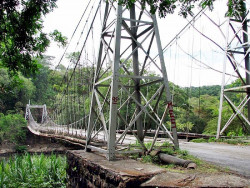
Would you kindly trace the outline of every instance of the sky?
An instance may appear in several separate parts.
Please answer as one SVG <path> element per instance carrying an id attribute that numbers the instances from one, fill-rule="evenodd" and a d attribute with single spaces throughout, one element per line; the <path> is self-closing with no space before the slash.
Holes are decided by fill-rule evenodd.
<path id="1" fill-rule="evenodd" d="M 219 71 L 222 71 L 224 55 L 221 50 L 212 43 L 203 37 L 196 31 L 198 30 L 211 38 L 222 46 L 226 44 L 222 34 L 226 30 L 222 23 L 225 21 L 224 15 L 226 11 L 226 4 L 224 0 L 217 0 L 215 3 L 215 7 L 214 12 L 206 11 L 206 16 L 204 15 L 198 18 L 194 24 L 195 28 L 191 27 L 183 34 L 168 48 L 164 54 L 166 68 L 169 80 L 180 86 L 185 86 L 220 85 L 222 76 L 220 73 L 209 69 L 199 62 L 205 63 Z M 44 32 L 50 32 L 56 29 L 60 31 L 65 36 L 70 39 L 73 32 L 84 10 L 87 5 L 88 1 L 84 0 L 74 0 L 70 1 L 66 0 L 58 0 L 57 5 L 58 7 L 44 18 Z M 177 14 L 169 15 L 165 18 L 158 19 L 158 23 L 162 45 L 164 48 L 188 22 L 192 18 L 184 19 Z M 65 50 L 53 42 L 45 54 L 55 57 L 53 64 L 57 65 L 64 51 Z M 74 45 L 69 46 L 69 52 L 74 50 L 79 47 L 75 47 L 80 35 L 80 30 L 72 42 Z M 94 45 L 99 43 L 99 37 L 92 33 L 94 44 L 88 43 L 89 47 L 95 48 L 95 52 L 98 48 Z M 208 19 L 211 18 L 218 25 L 222 24 L 221 30 Z M 85 24 L 89 25 L 90 23 L 83 22 L 78 28 L 83 28 Z M 83 43 L 85 32 L 81 37 L 79 43 Z M 62 63 L 67 67 L 67 62 L 65 58 Z M 229 66 L 226 72 L 232 72 Z M 100 23 L 98 23 L 93 27 L 97 28 Z M 97 16 L 101 18 L 102 11 Z M 93 6 L 97 6 L 96 2 Z M 153 49 L 157 54 L 156 49 Z"/>

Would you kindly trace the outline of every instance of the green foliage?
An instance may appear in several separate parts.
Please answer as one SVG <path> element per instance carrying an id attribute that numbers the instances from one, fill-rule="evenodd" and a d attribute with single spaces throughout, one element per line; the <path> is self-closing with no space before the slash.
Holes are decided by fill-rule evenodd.
<path id="1" fill-rule="evenodd" d="M 42 18 L 56 7 L 55 0 L 27 0 L 29 1 L 15 0 L 11 1 L 7 0 L 3 0 L 0 4 L 0 67 L 6 67 L 12 75 L 18 75 L 18 72 L 20 72 L 24 75 L 30 75 L 36 73 L 40 66 L 36 59 L 33 57 L 39 57 L 46 50 L 50 43 L 50 39 L 47 34 L 42 31 L 43 25 Z M 61 33 L 56 30 L 49 35 L 56 41 L 60 41 L 63 45 L 66 43 L 66 38 L 61 35 Z"/>
<path id="2" fill-rule="evenodd" d="M 216 140 L 216 138 L 214 137 L 210 137 L 208 140 L 208 142 L 215 142 Z"/>
<path id="3" fill-rule="evenodd" d="M 206 143 L 210 142 L 208 143 L 212 142 L 225 143 L 235 145 L 249 145 L 249 143 L 243 141 L 245 140 L 241 138 L 237 139 L 223 139 L 225 138 L 216 139 L 215 137 L 211 137 L 208 139 L 201 138 L 197 139 L 192 139 L 191 142 L 200 143 Z"/>
<path id="4" fill-rule="evenodd" d="M 244 1 L 242 0 L 228 0 L 228 13 L 227 11 L 226 16 L 231 17 L 236 17 L 237 19 L 241 19 L 242 15 L 242 13 L 246 11 L 246 6 L 245 8 Z"/>
<path id="5" fill-rule="evenodd" d="M 191 87 L 192 95 L 192 97 L 200 98 L 198 97 L 202 95 L 207 95 L 214 96 L 218 98 L 219 98 L 220 90 L 221 90 L 221 86 L 217 85 L 213 85 L 215 86 L 207 86 L 195 87 Z M 190 88 L 186 88 L 184 89 L 188 89 Z"/>
<path id="6" fill-rule="evenodd" d="M 57 30 L 54 30 L 54 31 L 50 33 L 50 36 L 54 41 L 58 42 L 59 46 L 62 45 L 62 46 L 66 46 L 67 42 L 67 37 L 63 36 L 62 33 Z"/>
<path id="7" fill-rule="evenodd" d="M 165 168 L 171 171 L 183 172 L 188 171 L 187 173 L 191 172 L 189 171 L 194 171 L 197 173 L 214 173 L 220 171 L 226 171 L 220 168 L 219 166 L 219 168 L 213 165 L 207 163 L 189 154 L 188 151 L 179 149 L 177 150 L 167 142 L 163 144 L 158 146 L 160 149 L 162 153 L 166 153 L 166 154 L 175 156 L 182 159 L 187 160 L 194 161 L 192 162 L 196 163 L 197 167 L 195 170 L 186 169 L 182 167 L 172 164 L 170 164 L 162 163 L 157 156 L 146 155 L 141 157 L 143 159 L 140 161 L 147 163 L 152 163 L 159 166 L 163 168 Z M 131 156 L 135 159 L 139 158 L 138 154 L 134 154 Z"/>
<path id="8" fill-rule="evenodd" d="M 242 140 L 238 139 L 228 139 L 223 141 L 227 142 L 226 143 L 234 145 L 242 144 L 243 143 Z"/>
<path id="9" fill-rule="evenodd" d="M 213 4 L 214 0 L 198 0 L 200 1 L 194 0 L 165 0 L 161 1 L 157 0 L 151 1 L 153 0 L 141 0 L 142 4 L 145 6 L 146 4 L 150 6 L 150 12 L 154 14 L 157 10 L 158 12 L 160 17 L 164 17 L 168 14 L 173 14 L 177 7 L 178 8 L 179 6 L 179 15 L 180 15 L 186 18 L 189 15 L 193 16 L 193 12 L 192 11 L 198 1 L 201 7 L 202 6 L 204 8 L 208 6 L 212 11 L 213 7 Z M 119 0 L 120 4 L 124 4 L 128 7 L 131 7 L 132 5 L 136 0 Z"/>
<path id="10" fill-rule="evenodd" d="M 59 68 L 53 71 L 50 68 L 52 57 L 45 56 L 44 58 L 36 58 L 37 62 L 41 65 L 37 74 L 30 79 L 26 78 L 20 74 L 17 78 L 13 77 L 9 77 L 6 69 L 0 69 L 0 73 L 2 77 L 0 77 L 0 112 L 5 113 L 18 113 L 22 114 L 29 99 L 36 104 L 47 104 L 48 109 L 54 110 L 56 107 L 60 113 L 58 116 L 59 121 L 55 123 L 64 124 L 81 118 L 89 113 L 91 91 L 92 89 L 93 67 L 85 66 L 80 66 L 75 69 L 71 68 L 66 69 L 65 67 Z M 192 87 L 189 91 L 189 88 L 182 88 L 170 82 L 170 89 L 175 91 L 173 95 L 174 101 L 174 112 L 176 116 L 177 130 L 181 131 L 210 134 L 212 135 L 216 134 L 218 118 L 219 97 L 216 95 L 218 91 L 218 86 L 209 86 L 198 88 Z M 239 121 L 236 117 L 225 134 L 240 135 L 244 134 Z M 130 119 L 133 115 L 136 106 L 130 103 L 119 111 L 123 117 Z M 158 82 L 156 84 L 141 88 L 142 92 L 147 93 L 147 101 L 159 87 Z M 223 111 L 222 123 L 225 123 L 233 111 L 225 103 Z M 146 129 L 155 129 L 156 125 L 147 115 L 144 118 Z M 162 116 L 166 103 L 164 100 L 160 100 L 158 110 L 159 116 Z M 79 56 L 79 52 L 68 54 L 68 58 L 75 64 Z M 70 82 L 76 81 L 77 84 L 70 84 L 67 88 L 67 84 L 73 71 L 76 71 Z M 108 118 L 109 109 L 106 105 L 103 109 L 104 116 Z M 98 89 L 102 94 L 107 91 L 108 87 L 99 87 Z M 124 102 L 127 98 L 127 95 L 124 91 L 120 99 Z M 236 95 L 231 96 L 237 104 L 239 100 L 240 96 Z M 127 63 L 128 69 L 132 69 L 132 61 L 128 59 Z M 125 84 L 130 84 L 127 78 L 122 78 L 120 81 Z M 118 121 L 119 128 L 123 129 L 125 126 L 122 121 Z M 144 75 L 152 76 L 156 76 L 156 74 L 149 71 Z M 228 87 L 240 84 L 237 80 Z M 157 101 L 152 99 L 151 105 L 154 106 Z M 108 79 L 102 84 L 110 84 Z M 165 119 L 169 126 L 169 116 Z M 101 97 L 99 102 L 104 103 Z M 197 92 L 202 94 L 197 97 Z M 126 106 L 130 106 L 128 112 Z M 141 103 L 146 103 L 143 99 Z M 110 75 L 107 71 L 106 76 Z M 163 98 L 165 97 L 165 93 L 163 93 Z M 69 115 L 74 113 L 74 116 Z M 193 92 L 189 94 L 190 90 Z"/>
<path id="11" fill-rule="evenodd" d="M 244 128 L 240 127 L 238 132 L 238 136 L 245 136 L 244 131 L 243 133 L 243 129 Z"/>
<path id="12" fill-rule="evenodd" d="M 174 155 L 175 152 L 173 148 L 171 147 L 165 147 L 167 148 L 162 148 L 161 150 L 162 152 L 170 155 Z"/>
<path id="13" fill-rule="evenodd" d="M 19 145 L 15 146 L 15 151 L 18 153 L 23 153 L 27 151 L 27 146 L 25 145 Z"/>
<path id="14" fill-rule="evenodd" d="M 67 54 L 67 58 L 71 61 L 69 62 L 74 62 L 72 63 L 76 64 L 80 57 L 80 52 L 74 52 Z"/>
<path id="15" fill-rule="evenodd" d="M 178 123 L 178 129 L 188 132 L 193 128 L 194 124 L 192 122 L 186 121 L 186 122 L 182 124 L 183 123 Z"/>
<path id="16" fill-rule="evenodd" d="M 25 126 L 26 128 L 26 121 L 22 115 L 18 114 L 9 114 L 7 115 L 1 115 L 0 118 L 0 143 L 5 140 L 7 140 L 16 144 L 18 144 L 24 142 L 26 139 L 26 132 L 24 128 Z"/>
<path id="17" fill-rule="evenodd" d="M 36 91 L 32 97 L 32 101 L 37 104 L 46 104 L 49 106 L 52 102 L 56 93 L 57 92 L 53 89 L 53 85 L 58 83 L 62 80 L 62 76 L 61 74 L 57 74 L 52 77 L 54 78 L 51 78 L 52 71 L 49 67 L 53 58 L 54 57 L 46 56 L 45 57 L 37 59 L 39 63 L 41 66 L 38 73 L 32 77 L 32 81 L 36 89 Z"/>
<path id="18" fill-rule="evenodd" d="M 209 122 L 208 120 L 207 125 L 203 133 L 209 135 L 216 135 L 217 131 L 217 129 L 218 117 L 216 117 L 212 118 Z"/>
<path id="19" fill-rule="evenodd" d="M 188 158 L 189 156 L 188 151 L 184 150 L 176 149 L 173 147 L 173 145 L 168 142 L 165 142 L 161 144 L 156 144 L 154 147 L 155 150 L 159 150 L 162 154 L 163 153 L 170 155 L 177 156 L 181 158 Z M 133 154 L 129 156 L 136 160 L 136 159 L 141 158 L 141 161 L 145 163 L 152 163 L 160 165 L 162 165 L 162 164 L 158 156 L 159 155 L 151 156 L 150 154 L 146 155 L 139 156 L 139 154 Z M 130 150 L 132 150 L 135 148 L 141 147 L 141 145 L 137 142 L 134 144 L 130 145 Z M 151 147 L 152 143 L 150 142 L 146 143 L 145 142 L 145 146 L 148 150 Z"/>
<path id="20" fill-rule="evenodd" d="M 158 156 L 155 156 L 146 155 L 142 156 L 142 162 L 147 163 L 159 163 L 159 160 Z"/>
<path id="21" fill-rule="evenodd" d="M 181 158 L 182 158 L 189 155 L 188 152 L 189 151 L 178 149 L 176 149 L 172 146 L 168 147 L 164 147 L 162 145 L 161 149 L 161 152 L 169 155 L 177 156 Z"/>
<path id="22" fill-rule="evenodd" d="M 217 105 L 216 105 L 212 111 L 214 115 L 210 116 L 210 119 L 207 119 L 207 125 L 204 130 L 204 134 L 215 135 L 217 131 L 218 117 L 218 107 Z M 224 134 L 226 135 L 228 134 L 232 134 L 236 136 L 238 136 L 242 135 L 242 125 L 238 118 L 235 118 L 231 123 L 229 127 L 225 130 Z M 222 125 L 225 125 L 228 120 L 232 114 L 233 112 L 231 108 L 227 103 L 228 102 L 224 102 L 222 112 Z M 217 108 L 215 107 L 217 106 Z M 230 132 L 232 133 L 229 133 Z"/>
<path id="23" fill-rule="evenodd" d="M 5 113 L 9 110 L 12 110 L 16 112 L 16 113 L 20 113 L 28 102 L 28 101 L 32 96 L 35 90 L 35 88 L 31 80 L 31 79 L 26 78 L 20 74 L 19 76 L 14 77 L 10 77 L 8 74 L 7 70 L 3 68 L 0 68 L 0 113 Z"/>
<path id="24" fill-rule="evenodd" d="M 170 143 L 166 142 L 161 145 L 159 145 L 157 146 L 157 150 L 160 149 L 161 153 L 166 153 L 164 154 L 172 155 L 185 160 L 190 160 L 197 164 L 197 169 L 194 171 L 201 172 L 217 172 L 222 169 L 219 169 L 212 165 L 208 164 L 201 160 L 189 154 L 188 151 L 185 150 L 175 149 L 174 148 Z M 148 163 L 152 163 L 159 166 L 163 168 L 167 168 L 169 170 L 178 171 L 178 169 L 182 171 L 180 172 L 183 172 L 184 168 L 173 164 L 170 164 L 162 163 L 157 155 L 155 156 L 148 155 L 140 156 L 138 154 L 134 154 L 130 156 L 134 159 L 136 159 L 141 158 L 141 162 Z M 140 146 L 137 144 L 133 145 L 136 146 Z M 150 142 L 149 145 L 151 144 Z"/>
<path id="25" fill-rule="evenodd" d="M 38 155 L 30 156 L 30 154 L 26 154 L 18 157 L 18 155 L 8 160 L 0 160 L 0 187 L 21 187 L 25 188 L 36 187 L 66 187 L 66 157 L 57 156 L 52 154 L 51 156 Z"/>
<path id="26" fill-rule="evenodd" d="M 207 143 L 209 141 L 206 139 L 202 138 L 198 138 L 196 139 L 192 139 L 191 142 L 198 143 Z"/>
<path id="27" fill-rule="evenodd" d="M 232 137 L 236 136 L 235 132 L 233 131 L 229 131 L 227 134 L 227 136 Z"/>
<path id="28" fill-rule="evenodd" d="M 245 141 L 243 138 L 233 138 L 229 139 L 219 138 L 221 139 L 216 140 L 216 142 L 223 143 L 225 143 L 235 145 L 250 145 L 250 143 Z"/>
<path id="29" fill-rule="evenodd" d="M 165 147 L 171 147 L 173 145 L 168 142 L 165 142 L 160 146 Z"/>
<path id="30" fill-rule="evenodd" d="M 192 16 L 194 15 L 192 10 L 197 6 L 199 6 L 203 8 L 203 9 L 207 7 L 212 11 L 214 7 L 213 4 L 216 0 L 143 0 L 141 1 L 144 7 L 146 4 L 150 6 L 150 12 L 154 14 L 158 11 L 158 13 L 160 17 L 164 17 L 168 14 L 172 14 L 176 11 L 175 10 L 179 8 L 178 12 L 180 13 L 178 14 L 186 18 L 188 15 Z M 228 10 L 226 14 L 226 16 L 232 17 L 236 17 L 237 18 L 241 16 L 242 12 L 244 12 L 246 9 L 244 5 L 244 0 L 228 0 Z M 131 7 L 136 0 L 118 0 L 119 3 L 122 4 L 126 5 L 127 7 Z"/>

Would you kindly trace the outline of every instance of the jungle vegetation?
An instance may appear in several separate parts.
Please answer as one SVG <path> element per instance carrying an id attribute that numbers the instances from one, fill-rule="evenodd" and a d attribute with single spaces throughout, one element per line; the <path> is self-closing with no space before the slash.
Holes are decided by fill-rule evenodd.
<path id="1" fill-rule="evenodd" d="M 24 123 L 23 117 L 25 106 L 30 99 L 33 103 L 52 105 L 54 100 L 54 96 L 60 97 L 60 93 L 65 89 L 66 85 L 62 83 L 67 68 L 62 65 L 55 70 L 51 69 L 50 63 L 53 57 L 48 57 L 43 55 L 52 40 L 56 41 L 63 46 L 67 44 L 67 38 L 63 36 L 60 32 L 56 30 L 49 33 L 42 32 L 43 24 L 43 16 L 53 11 L 56 7 L 56 0 L 27 0 L 23 1 L 19 0 L 2 0 L 0 3 L 0 114 L 0 140 L 9 139 L 13 142 L 16 142 L 6 133 L 12 133 L 13 126 L 20 125 L 20 131 Z M 174 96 L 177 122 L 180 130 L 195 132 L 200 133 L 215 134 L 218 114 L 219 92 L 219 86 L 205 86 L 198 88 L 182 88 L 171 83 L 171 88 L 175 90 Z M 162 1 L 158 0 L 142 0 L 142 3 L 148 4 L 151 8 L 152 13 L 157 13 L 162 17 L 179 10 L 179 14 L 185 17 L 192 14 L 192 11 L 195 6 L 208 7 L 212 10 L 214 0 L 166 0 Z M 92 67 L 84 67 L 82 71 L 85 76 L 82 86 L 79 86 L 77 95 L 84 95 L 84 113 L 88 113 L 91 84 L 93 69 Z M 240 17 L 245 10 L 244 0 L 228 0 L 228 10 L 225 16 Z M 243 132 L 239 122 L 236 118 L 227 133 L 232 131 L 237 135 Z M 231 110 L 229 106 L 224 108 L 223 123 L 230 116 Z M 125 5 L 129 8 L 136 0 L 119 0 L 119 3 Z M 238 94 L 234 96 L 236 104 L 242 96 Z M 17 141 L 22 134 L 17 131 Z M 239 84 L 239 81 L 235 81 L 234 85 Z M 73 70 L 68 70 L 69 75 Z M 154 75 L 154 73 L 149 73 L 149 75 Z"/>
<path id="2" fill-rule="evenodd" d="M 42 59 L 35 59 L 41 65 L 37 74 L 31 77 L 26 77 L 19 73 L 18 79 L 10 76 L 6 68 L 0 68 L 0 142 L 7 139 L 14 143 L 17 142 L 22 141 L 22 133 L 16 132 L 15 139 L 10 136 L 14 129 L 22 131 L 21 127 L 25 126 L 24 115 L 26 105 L 30 99 L 32 104 L 46 104 L 48 108 L 52 108 L 54 104 L 55 98 L 60 98 L 67 85 L 61 80 L 65 79 L 65 72 L 67 71 L 69 75 L 73 72 L 73 68 L 69 68 L 68 70 L 62 65 L 55 70 L 51 69 L 51 57 L 45 57 Z M 183 88 L 171 83 L 170 84 L 170 88 L 173 92 L 175 113 L 177 121 L 177 125 L 178 131 L 187 131 L 197 133 L 216 134 L 217 123 L 218 119 L 219 94 L 220 86 L 207 86 Z M 75 90 L 73 84 L 68 88 L 70 91 L 68 95 L 77 96 L 80 98 L 82 106 L 82 111 L 80 111 L 75 115 L 80 117 L 84 114 L 88 114 L 89 110 L 92 84 L 93 66 L 81 67 L 81 71 L 77 72 L 76 79 L 81 79 Z M 244 130 L 236 117 L 225 133 L 231 135 L 244 135 Z M 228 106 L 225 101 L 223 112 L 222 123 L 225 123 L 231 115 L 232 111 L 229 105 Z M 244 97 L 244 94 L 232 94 L 232 98 L 236 104 L 239 104 L 242 97 Z M 149 92 L 156 90 L 159 86 L 156 84 L 151 86 L 150 87 Z M 239 80 L 237 80 L 227 87 L 235 86 L 240 84 Z M 154 76 L 154 72 L 149 72 L 147 75 Z M 76 101 L 73 105 L 77 105 L 80 101 Z M 125 117 L 126 111 L 121 112 Z M 164 105 L 164 100 L 160 104 Z M 164 111 L 160 107 L 159 111 Z M 14 126 L 21 126 L 19 128 Z"/>
<path id="3" fill-rule="evenodd" d="M 66 86 L 62 81 L 67 70 L 69 74 L 74 70 L 68 70 L 62 65 L 55 70 L 51 68 L 51 61 L 53 57 L 43 56 L 52 39 L 65 47 L 67 39 L 57 30 L 46 33 L 42 32 L 43 24 L 43 16 L 53 11 L 56 7 L 56 0 L 2 0 L 0 3 L 0 143 L 7 141 L 19 145 L 26 140 L 26 135 L 25 130 L 26 122 L 24 118 L 25 107 L 29 100 L 34 104 L 47 104 L 48 107 L 52 107 L 56 97 L 60 97 L 60 93 L 65 90 Z M 27 154 L 23 156 L 17 156 L 8 160 L 0 160 L 0 187 L 65 187 L 66 169 L 66 163 L 65 158 L 57 157 L 53 155 L 51 157 L 39 156 L 31 156 Z M 215 134 L 217 125 L 219 98 L 219 86 L 205 86 L 197 88 L 182 88 L 170 82 L 171 90 L 175 89 L 174 96 L 175 100 L 174 102 L 178 131 L 185 131 L 210 134 Z M 209 7 L 212 11 L 214 0 L 141 0 L 150 6 L 152 14 L 157 12 L 162 18 L 179 8 L 179 14 L 185 17 L 189 15 L 193 15 L 192 11 L 195 6 Z M 76 95 L 84 96 L 84 112 L 78 115 L 89 112 L 89 99 L 92 81 L 93 67 L 81 67 L 84 78 L 82 84 L 78 86 Z M 242 0 L 228 0 L 228 10 L 226 16 L 240 17 L 245 8 Z M 232 135 L 241 135 L 245 134 L 238 120 L 236 118 L 225 134 Z M 223 116 L 223 124 L 228 119 L 231 114 L 231 110 L 229 106 L 225 106 Z M 124 4 L 130 7 L 136 0 L 119 0 L 119 3 Z M 238 94 L 234 96 L 234 102 L 239 103 L 242 94 Z M 152 77 L 155 73 L 149 73 Z M 240 82 L 231 83 L 236 85 Z"/>

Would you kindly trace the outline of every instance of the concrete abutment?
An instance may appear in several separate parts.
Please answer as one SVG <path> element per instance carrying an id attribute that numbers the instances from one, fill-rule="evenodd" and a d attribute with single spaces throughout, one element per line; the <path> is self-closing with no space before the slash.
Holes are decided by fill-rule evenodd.
<path id="1" fill-rule="evenodd" d="M 200 173 L 189 171 L 185 173 L 172 172 L 154 165 L 142 163 L 131 159 L 119 158 L 115 161 L 108 161 L 105 156 L 95 152 L 86 152 L 82 150 L 72 150 L 67 152 L 67 158 L 68 168 L 67 166 L 68 181 L 67 188 L 101 187 L 103 188 L 122 187 L 120 188 L 127 187 L 131 188 L 138 187 L 250 187 L 250 181 L 247 179 L 238 175 L 230 173 Z"/>

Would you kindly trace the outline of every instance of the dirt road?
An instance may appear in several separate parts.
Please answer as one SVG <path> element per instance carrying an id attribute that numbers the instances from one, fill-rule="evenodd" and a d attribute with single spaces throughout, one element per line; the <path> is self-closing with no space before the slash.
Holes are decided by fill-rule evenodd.
<path id="1" fill-rule="evenodd" d="M 225 144 L 211 143 L 197 143 L 180 141 L 180 148 L 189 151 L 189 153 L 199 158 L 212 163 L 218 165 L 225 167 L 227 167 L 232 170 L 237 172 L 245 176 L 250 177 L 250 146 L 238 146 Z"/>

